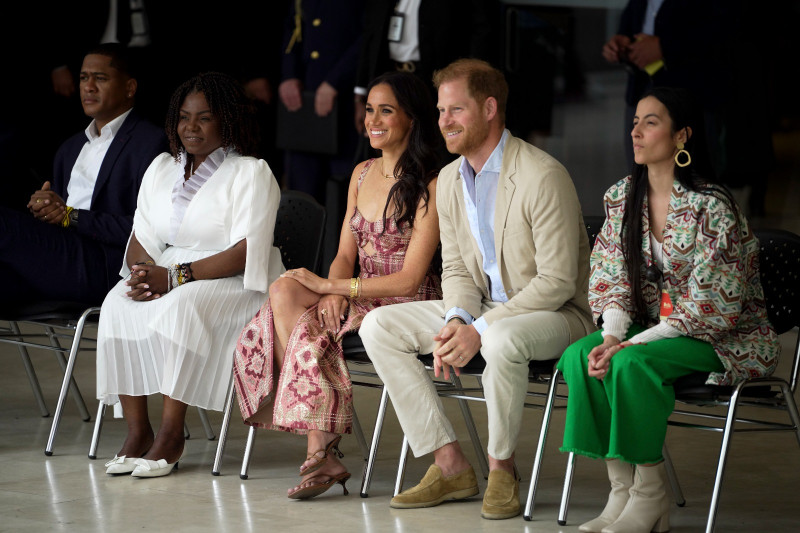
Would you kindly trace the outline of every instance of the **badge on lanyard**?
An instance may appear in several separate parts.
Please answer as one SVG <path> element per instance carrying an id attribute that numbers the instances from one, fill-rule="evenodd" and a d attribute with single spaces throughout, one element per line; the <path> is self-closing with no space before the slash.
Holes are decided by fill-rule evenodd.
<path id="1" fill-rule="evenodd" d="M 393 15 L 390 18 L 389 24 L 388 33 L 387 37 L 389 42 L 400 42 L 402 38 L 403 32 L 404 20 L 405 14 L 395 11 Z"/>
<path id="2" fill-rule="evenodd" d="M 666 320 L 672 313 L 673 309 L 673 305 L 671 301 L 670 297 L 666 289 L 662 289 L 662 294 L 660 306 L 660 320 Z"/>

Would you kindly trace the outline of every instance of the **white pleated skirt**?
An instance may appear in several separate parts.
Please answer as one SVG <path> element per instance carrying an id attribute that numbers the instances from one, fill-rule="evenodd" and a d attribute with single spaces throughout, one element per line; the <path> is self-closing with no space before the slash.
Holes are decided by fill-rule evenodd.
<path id="1" fill-rule="evenodd" d="M 160 393 L 190 405 L 219 411 L 223 409 L 232 369 L 233 354 L 239 334 L 265 301 L 266 294 L 243 289 L 243 275 L 221 279 L 195 281 L 174 289 L 159 299 L 147 302 L 135 302 L 124 295 L 129 290 L 122 279 L 109 293 L 102 304 L 98 329 L 97 350 L 97 398 L 108 405 L 117 404 L 119 395 L 141 396 Z M 198 251 L 169 247 L 157 263 L 162 266 L 199 260 L 218 252 L 214 251 Z"/>

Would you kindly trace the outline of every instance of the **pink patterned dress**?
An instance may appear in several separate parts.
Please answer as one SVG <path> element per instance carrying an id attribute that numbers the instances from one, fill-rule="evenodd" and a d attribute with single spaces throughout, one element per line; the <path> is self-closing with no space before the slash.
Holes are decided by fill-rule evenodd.
<path id="1" fill-rule="evenodd" d="M 234 357 L 234 384 L 245 424 L 302 434 L 315 429 L 339 434 L 351 432 L 352 412 L 352 385 L 342 350 L 342 338 L 346 333 L 357 331 L 366 313 L 377 307 L 416 300 L 441 299 L 441 289 L 439 275 L 430 268 L 415 297 L 350 298 L 345 320 L 338 333 L 319 326 L 315 304 L 300 317 L 288 341 L 283 366 L 275 389 L 273 346 L 273 312 L 268 300 L 240 335 Z M 371 278 L 400 272 L 413 231 L 401 232 L 393 218 L 388 219 L 385 233 L 382 219 L 372 222 L 366 220 L 356 208 L 349 224 L 358 246 L 360 273 L 361 278 Z M 373 160 L 369 160 L 359 179 L 360 186 Z M 366 250 L 374 251 L 370 256 Z"/>

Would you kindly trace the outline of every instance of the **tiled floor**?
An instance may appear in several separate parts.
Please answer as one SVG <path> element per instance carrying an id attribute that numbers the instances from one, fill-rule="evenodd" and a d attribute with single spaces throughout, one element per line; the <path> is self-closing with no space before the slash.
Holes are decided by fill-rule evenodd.
<path id="1" fill-rule="evenodd" d="M 102 463 L 113 456 L 125 435 L 124 422 L 107 415 L 96 461 L 86 459 L 93 425 L 81 421 L 71 399 L 66 408 L 52 458 L 43 454 L 52 419 L 40 417 L 15 348 L 0 344 L 4 372 L 0 372 L 0 531 L 19 532 L 58 531 L 423 531 L 577 531 L 577 525 L 600 512 L 608 490 L 603 467 L 599 462 L 579 459 L 567 527 L 556 523 L 566 456 L 558 453 L 564 412 L 554 413 L 533 520 L 488 521 L 480 519 L 480 497 L 431 509 L 401 511 L 388 508 L 402 433 L 390 408 L 369 499 L 357 496 L 363 462 L 355 439 L 349 436 L 343 441 L 344 461 L 353 474 L 350 497 L 343 497 L 338 487 L 308 503 L 286 500 L 285 490 L 297 482 L 296 470 L 305 455 L 304 441 L 291 435 L 260 431 L 247 480 L 239 480 L 238 470 L 247 428 L 234 421 L 229 438 L 221 477 L 213 477 L 210 472 L 217 442 L 206 440 L 195 409 L 189 411 L 188 423 L 192 433 L 180 469 L 169 477 L 150 480 L 106 476 Z M 734 439 L 721 500 L 717 532 L 795 532 L 800 526 L 797 494 L 800 489 L 800 448 L 792 434 L 737 434 Z M 621 114 L 620 77 L 604 74 L 590 78 L 588 100 L 556 107 L 556 131 L 542 145 L 563 161 L 575 180 L 586 214 L 597 214 L 604 189 L 624 174 L 619 136 L 608 133 Z M 667 440 L 688 504 L 672 510 L 673 532 L 701 531 L 707 514 L 720 434 L 671 428 Z M 780 171 L 771 178 L 767 216 L 753 224 L 800 231 L 798 161 L 795 156 L 784 158 Z M 540 410 L 527 410 L 516 459 L 527 488 L 541 417 Z M 54 407 L 62 372 L 50 354 L 30 352 L 51 411 Z M 93 414 L 97 404 L 92 400 L 95 382 L 93 353 L 87 352 L 80 355 L 75 375 Z M 356 408 L 366 431 L 372 432 L 379 395 L 374 389 L 355 388 Z M 405 486 L 415 483 L 428 467 L 428 457 L 410 460 Z M 474 458 L 455 402 L 445 402 L 470 457 Z M 485 443 L 485 407 L 476 403 L 472 409 Z M 780 138 L 781 149 L 798 145 L 797 139 Z M 220 428 L 220 413 L 209 413 L 213 427 Z M 784 335 L 784 352 L 788 357 L 795 348 Z M 151 398 L 151 409 L 158 420 L 159 399 Z M 785 362 L 778 371 L 784 376 L 789 370 Z"/>

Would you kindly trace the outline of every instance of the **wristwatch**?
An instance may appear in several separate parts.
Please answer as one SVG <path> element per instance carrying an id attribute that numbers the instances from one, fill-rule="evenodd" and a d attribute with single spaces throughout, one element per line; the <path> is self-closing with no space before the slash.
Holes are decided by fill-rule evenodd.
<path id="1" fill-rule="evenodd" d="M 79 209 L 74 209 L 68 214 L 69 219 L 69 223 L 70 227 L 77 227 L 78 223 L 78 221 Z"/>

